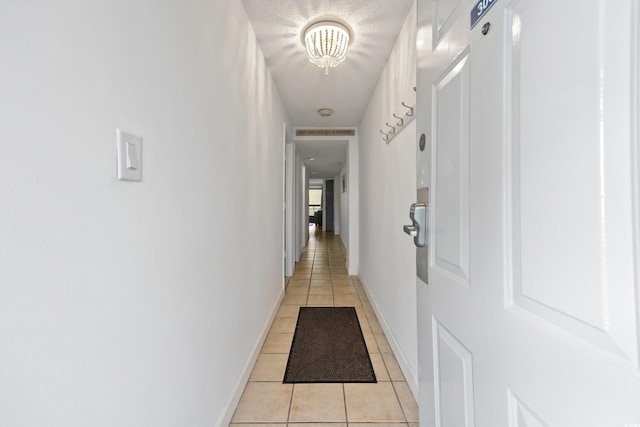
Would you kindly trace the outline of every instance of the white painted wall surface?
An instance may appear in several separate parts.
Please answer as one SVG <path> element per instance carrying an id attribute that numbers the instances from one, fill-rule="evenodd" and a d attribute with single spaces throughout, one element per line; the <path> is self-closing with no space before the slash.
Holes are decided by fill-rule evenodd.
<path id="1" fill-rule="evenodd" d="M 282 127 L 287 117 L 239 0 L 180 1 L 127 0 L 52 0 L 44 2 L 2 2 L 0 9 L 0 118 L 0 331 L 0 426 L 226 426 L 267 323 L 282 295 L 282 175 Z M 144 138 L 143 183 L 116 181 L 115 138 L 117 126 Z"/>
<path id="2" fill-rule="evenodd" d="M 392 94 L 401 89 L 410 98 L 409 84 L 402 84 L 415 68 L 415 37 L 416 21 L 414 5 L 401 32 L 389 62 L 382 75 L 360 126 L 360 257 L 359 274 L 413 392 L 417 396 L 418 373 L 417 351 L 416 274 L 414 240 L 403 233 L 403 224 L 409 224 L 409 207 L 416 201 L 415 166 L 416 125 L 415 120 L 404 126 L 389 144 L 382 141 L 379 131 L 392 117 L 392 113 L 402 101 L 402 97 Z"/>

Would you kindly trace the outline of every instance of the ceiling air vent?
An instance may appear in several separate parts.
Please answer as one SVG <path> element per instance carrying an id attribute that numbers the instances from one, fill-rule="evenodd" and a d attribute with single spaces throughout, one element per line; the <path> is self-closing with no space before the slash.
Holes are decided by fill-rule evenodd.
<path id="1" fill-rule="evenodd" d="M 296 129 L 296 136 L 355 136 L 355 129 Z"/>

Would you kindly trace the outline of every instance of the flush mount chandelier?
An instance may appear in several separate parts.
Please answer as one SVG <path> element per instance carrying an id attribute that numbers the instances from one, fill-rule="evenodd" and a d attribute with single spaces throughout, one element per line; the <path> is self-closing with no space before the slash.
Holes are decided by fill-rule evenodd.
<path id="1" fill-rule="evenodd" d="M 346 59 L 349 44 L 351 38 L 349 30 L 343 25 L 339 23 L 331 21 L 323 21 L 313 24 L 304 30 L 304 41 L 310 62 L 320 67 L 325 69 L 325 75 L 327 75 L 330 68 L 336 67 Z"/>

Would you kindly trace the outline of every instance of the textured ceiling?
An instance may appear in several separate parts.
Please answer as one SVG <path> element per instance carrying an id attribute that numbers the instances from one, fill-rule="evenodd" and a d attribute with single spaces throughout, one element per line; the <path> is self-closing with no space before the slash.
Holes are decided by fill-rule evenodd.
<path id="1" fill-rule="evenodd" d="M 361 120 L 413 0 L 243 0 L 248 16 L 290 117 L 293 126 L 304 127 L 322 127 L 357 126 Z M 353 31 L 353 38 L 346 61 L 325 75 L 324 70 L 308 62 L 305 48 L 301 41 L 301 32 L 310 21 L 316 21 L 322 17 L 335 17 L 347 23 Z M 319 169 L 320 160 L 314 164 L 304 161 L 311 172 L 322 172 L 312 177 L 327 178 L 339 173 L 340 169 L 329 171 Z M 321 117 L 316 110 L 321 108 L 330 108 L 335 111 L 331 117 Z M 325 154 L 336 164 L 337 153 L 324 152 L 316 159 L 322 159 Z M 341 147 L 342 161 L 346 161 L 346 151 Z M 304 146 L 307 151 L 312 147 Z"/>
<path id="2" fill-rule="evenodd" d="M 345 140 L 327 140 L 319 141 L 307 140 L 305 141 L 297 141 L 296 146 L 308 170 L 310 178 L 315 178 L 330 179 L 338 175 L 343 167 L 347 157 L 347 148 L 348 142 Z"/>

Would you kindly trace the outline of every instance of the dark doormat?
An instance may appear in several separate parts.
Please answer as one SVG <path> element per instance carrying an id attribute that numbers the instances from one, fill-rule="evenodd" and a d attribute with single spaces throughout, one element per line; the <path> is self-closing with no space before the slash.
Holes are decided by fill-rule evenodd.
<path id="1" fill-rule="evenodd" d="M 283 383 L 377 383 L 376 378 L 354 307 L 301 307 L 285 372 Z"/>

